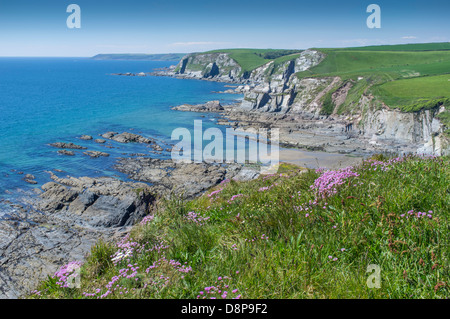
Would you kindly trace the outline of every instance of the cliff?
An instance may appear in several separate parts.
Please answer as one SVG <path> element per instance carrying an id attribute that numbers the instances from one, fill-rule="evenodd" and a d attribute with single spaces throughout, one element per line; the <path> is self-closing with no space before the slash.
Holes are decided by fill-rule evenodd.
<path id="1" fill-rule="evenodd" d="M 373 95 L 372 88 L 388 82 L 376 68 L 383 66 L 384 73 L 386 61 L 380 66 L 376 64 L 379 58 L 378 53 L 369 52 L 357 53 L 349 53 L 337 51 L 340 56 L 334 57 L 335 51 L 310 49 L 296 54 L 291 54 L 267 61 L 250 71 L 244 65 L 250 57 L 242 58 L 240 62 L 233 58 L 233 51 L 198 53 L 186 55 L 174 68 L 164 74 L 182 78 L 190 78 L 241 84 L 233 91 L 244 95 L 240 108 L 249 112 L 264 112 L 282 114 L 306 114 L 318 117 L 331 117 L 348 122 L 351 127 L 358 128 L 363 136 L 375 144 L 381 139 L 417 145 L 417 153 L 440 155 L 450 154 L 447 129 L 448 123 L 441 119 L 447 118 L 449 105 L 432 99 L 423 106 L 405 112 L 403 105 L 392 107 L 387 105 L 381 97 Z M 406 69 L 410 64 L 408 59 L 422 58 L 421 53 L 414 52 L 406 56 L 396 53 L 388 59 L 399 59 L 399 64 L 403 58 Z M 389 74 L 389 78 L 396 76 L 400 79 L 416 77 L 417 72 L 402 70 L 400 75 L 393 73 Z M 422 63 L 432 63 L 434 58 L 447 58 L 448 50 L 436 57 L 429 52 L 424 57 L 430 60 Z M 329 72 L 339 62 L 346 68 L 338 72 Z M 350 60 L 347 64 L 340 62 L 341 56 Z M 365 59 L 369 61 L 363 66 L 358 65 Z M 316 71 L 326 69 L 322 76 Z M 347 69 L 351 71 L 349 76 Z"/>

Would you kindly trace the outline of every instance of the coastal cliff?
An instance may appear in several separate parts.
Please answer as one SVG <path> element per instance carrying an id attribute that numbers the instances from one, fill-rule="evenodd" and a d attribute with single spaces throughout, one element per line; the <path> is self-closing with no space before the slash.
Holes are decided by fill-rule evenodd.
<path id="1" fill-rule="evenodd" d="M 325 118 L 346 122 L 346 129 L 361 131 L 359 135 L 375 146 L 381 140 L 389 140 L 399 144 L 398 150 L 402 151 L 401 144 L 412 144 L 414 152 L 435 155 L 449 154 L 449 139 L 446 133 L 447 123 L 442 120 L 448 112 L 449 102 L 433 101 L 418 109 L 405 111 L 400 107 L 389 107 L 382 99 L 372 94 L 371 89 L 384 82 L 377 77 L 378 73 L 354 72 L 351 77 L 342 72 L 333 76 L 319 76 L 313 71 L 315 67 L 329 68 L 325 63 L 330 63 L 326 58 L 332 54 L 325 51 L 311 49 L 294 54 L 290 54 L 277 59 L 273 59 L 249 71 L 242 66 L 246 63 L 233 58 L 233 52 L 211 52 L 190 54 L 186 56 L 176 66 L 157 75 L 167 75 L 176 77 L 235 83 L 237 87 L 224 92 L 244 94 L 240 107 L 241 111 L 277 114 L 302 115 L 311 116 L 319 121 Z M 411 74 L 401 76 L 408 79 Z"/>

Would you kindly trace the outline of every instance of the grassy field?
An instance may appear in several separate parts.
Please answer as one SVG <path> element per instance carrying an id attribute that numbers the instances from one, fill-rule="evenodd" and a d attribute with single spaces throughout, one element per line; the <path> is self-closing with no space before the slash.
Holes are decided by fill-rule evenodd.
<path id="1" fill-rule="evenodd" d="M 326 298 L 432 298 L 441 299 L 450 297 L 450 239 L 448 235 L 450 204 L 450 159 L 410 157 L 390 159 L 378 156 L 358 166 L 336 171 L 306 170 L 283 165 L 278 174 L 265 176 L 250 182 L 225 181 L 207 194 L 191 202 L 185 202 L 175 199 L 161 202 L 130 234 L 117 243 L 98 243 L 81 268 L 81 289 L 66 287 L 71 273 L 66 266 L 40 285 L 28 298 L 106 298 L 110 299 L 133 298 L 249 298 L 253 299 Z M 379 268 L 380 288 L 372 286 L 373 271 L 368 272 L 369 264 Z"/>
<path id="2" fill-rule="evenodd" d="M 424 105 L 428 105 L 432 107 L 436 105 L 440 102 L 450 107 L 450 101 L 449 97 L 450 91 L 450 74 L 445 75 L 422 77 L 388 82 L 373 88 L 372 91 L 384 101 L 388 106 L 395 108 L 399 108 L 404 111 L 414 111 L 426 108 Z"/>
<path id="3" fill-rule="evenodd" d="M 323 50 L 327 55 L 324 61 L 315 67 L 303 72 L 298 73 L 298 77 L 302 78 L 307 77 L 318 77 L 339 76 L 345 79 L 356 78 L 360 76 L 377 75 L 386 80 L 392 80 L 411 77 L 434 75 L 450 73 L 450 51 L 429 51 L 419 52 L 387 51 L 357 51 Z"/>
<path id="4" fill-rule="evenodd" d="M 357 50 L 362 51 L 433 51 L 446 50 L 450 50 L 450 42 L 445 42 L 441 43 L 422 43 L 412 44 L 390 45 L 369 46 L 363 47 L 354 47 L 350 48 L 334 49 L 337 50 L 349 50 L 353 51 Z"/>

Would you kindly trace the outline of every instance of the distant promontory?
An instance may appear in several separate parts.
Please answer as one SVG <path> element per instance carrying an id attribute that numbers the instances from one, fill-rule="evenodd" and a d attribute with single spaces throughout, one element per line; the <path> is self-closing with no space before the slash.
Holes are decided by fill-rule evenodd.
<path id="1" fill-rule="evenodd" d="M 131 60 L 152 61 L 179 61 L 187 54 L 183 53 L 170 53 L 168 54 L 100 54 L 96 55 L 91 59 L 100 60 Z"/>

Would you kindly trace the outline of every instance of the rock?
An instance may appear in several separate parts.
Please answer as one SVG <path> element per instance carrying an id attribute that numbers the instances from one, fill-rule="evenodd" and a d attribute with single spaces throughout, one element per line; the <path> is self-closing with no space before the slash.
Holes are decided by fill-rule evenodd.
<path id="1" fill-rule="evenodd" d="M 102 137 L 107 139 L 111 139 L 113 136 L 118 134 L 118 132 L 108 132 L 106 133 L 105 133 L 101 135 Z"/>
<path id="2" fill-rule="evenodd" d="M 109 139 L 111 139 L 120 143 L 132 143 L 130 142 L 149 144 L 154 143 L 154 140 L 152 139 L 147 138 L 140 135 L 135 134 L 126 132 L 120 134 L 113 132 L 109 132 L 102 135 L 102 137 Z"/>
<path id="3" fill-rule="evenodd" d="M 76 154 L 72 151 L 62 150 L 58 150 L 57 153 L 62 155 L 73 156 Z"/>
<path id="4" fill-rule="evenodd" d="M 119 171 L 126 174 L 132 179 L 153 184 L 152 189 L 156 192 L 166 196 L 172 193 L 183 197 L 187 199 L 191 199 L 202 194 L 208 189 L 218 184 L 225 179 L 233 177 L 239 174 L 242 168 L 241 165 L 234 164 L 225 166 L 218 164 L 196 163 L 176 163 L 171 160 L 164 160 L 148 158 L 121 158 L 115 168 Z M 257 177 L 260 173 L 255 169 L 252 174 L 248 172 L 242 173 L 242 177 L 247 176 Z"/>
<path id="5" fill-rule="evenodd" d="M 30 179 L 24 179 L 24 181 L 30 184 L 33 184 L 34 185 L 38 183 L 34 180 Z"/>
<path id="6" fill-rule="evenodd" d="M 111 156 L 107 153 L 96 151 L 87 151 L 82 154 L 84 154 L 89 156 L 93 158 L 103 157 L 107 157 Z"/>
<path id="7" fill-rule="evenodd" d="M 102 144 L 106 143 L 106 140 L 102 139 L 95 139 L 94 142 L 97 143 Z"/>
<path id="8" fill-rule="evenodd" d="M 109 177 L 95 179 L 86 177 L 61 179 L 51 173 L 51 178 L 56 181 L 42 185 L 42 191 L 37 200 L 31 201 L 32 207 L 14 204 L 14 209 L 7 218 L 1 218 L 0 224 L 0 298 L 18 298 L 35 289 L 38 281 L 53 275 L 58 268 L 70 261 L 82 261 L 91 248 L 100 238 L 107 240 L 117 237 L 122 237 L 129 227 L 146 215 L 155 198 L 148 185 L 140 183 L 123 182 Z"/>
<path id="9" fill-rule="evenodd" d="M 174 110 L 182 111 L 199 112 L 219 112 L 224 111 L 224 107 L 220 104 L 220 101 L 215 100 L 217 101 L 210 101 L 204 104 L 194 105 L 192 105 L 186 104 L 171 108 Z"/>
<path id="10" fill-rule="evenodd" d="M 92 136 L 88 135 L 82 135 L 80 138 L 80 139 L 85 140 L 91 140 L 94 138 Z"/>
<path id="11" fill-rule="evenodd" d="M 57 142 L 58 143 L 54 143 L 50 144 L 50 146 L 63 149 L 86 149 L 88 148 L 84 147 L 71 143 Z"/>

